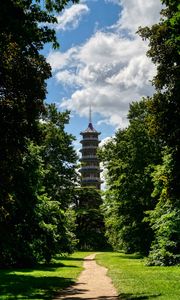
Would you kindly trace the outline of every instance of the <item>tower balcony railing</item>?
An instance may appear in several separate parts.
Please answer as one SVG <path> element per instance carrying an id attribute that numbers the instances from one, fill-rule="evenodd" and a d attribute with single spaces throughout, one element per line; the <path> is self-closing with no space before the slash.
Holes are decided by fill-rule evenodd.
<path id="1" fill-rule="evenodd" d="M 80 170 L 86 170 L 93 169 L 100 170 L 100 167 L 98 166 L 82 166 Z"/>
<path id="2" fill-rule="evenodd" d="M 83 152 L 83 150 L 86 150 L 95 149 L 95 150 L 99 147 L 95 146 L 83 146 L 83 148 L 78 151 Z"/>
<path id="3" fill-rule="evenodd" d="M 83 141 L 95 141 L 100 142 L 98 139 L 98 137 L 85 137 L 79 142 L 83 143 Z"/>
<path id="4" fill-rule="evenodd" d="M 104 171 L 98 166 L 84 166 L 80 168 L 79 171 L 81 172 L 91 170 L 96 170 L 100 172 Z"/>
<path id="5" fill-rule="evenodd" d="M 83 149 L 97 149 L 97 144 L 96 146 L 94 145 L 91 145 L 87 146 L 83 146 L 82 150 Z"/>
<path id="6" fill-rule="evenodd" d="M 82 180 L 82 182 L 97 181 L 95 182 L 99 181 L 97 182 L 102 182 L 102 180 L 98 177 L 83 177 Z"/>
<path id="7" fill-rule="evenodd" d="M 83 155 L 80 159 L 80 161 L 89 160 L 93 160 L 98 161 L 98 159 L 96 155 Z"/>

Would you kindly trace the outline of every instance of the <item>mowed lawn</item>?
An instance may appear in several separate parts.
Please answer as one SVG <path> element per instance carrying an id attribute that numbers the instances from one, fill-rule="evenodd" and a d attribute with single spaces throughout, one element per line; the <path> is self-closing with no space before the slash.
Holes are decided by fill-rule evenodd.
<path id="1" fill-rule="evenodd" d="M 125 300 L 145 299 L 154 300 L 152 299 L 161 300 L 180 300 L 180 267 L 151 267 L 145 266 L 144 261 L 137 256 L 133 255 L 127 255 L 120 253 L 114 253 L 111 252 L 107 253 L 98 254 L 96 257 L 98 263 L 105 266 L 109 269 L 108 274 L 111 277 L 120 297 L 120 299 Z"/>
<path id="2" fill-rule="evenodd" d="M 41 264 L 36 267 L 32 269 L 14 269 L 0 270 L 0 300 L 9 299 L 35 299 L 33 300 L 52 299 L 56 295 L 58 291 L 74 283 L 77 277 L 82 270 L 83 258 L 91 253 L 88 252 L 77 252 L 72 255 L 67 257 L 57 256 L 50 265 Z"/>

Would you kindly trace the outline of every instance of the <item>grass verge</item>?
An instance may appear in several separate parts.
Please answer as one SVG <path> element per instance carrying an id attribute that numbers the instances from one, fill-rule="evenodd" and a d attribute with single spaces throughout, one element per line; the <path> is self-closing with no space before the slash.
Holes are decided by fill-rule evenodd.
<path id="1" fill-rule="evenodd" d="M 151 267 L 145 266 L 144 260 L 137 256 L 133 255 L 127 255 L 120 253 L 116 253 L 108 252 L 106 253 L 102 253 L 96 256 L 97 262 L 102 265 L 108 268 L 108 274 L 111 278 L 119 294 L 120 299 L 125 300 L 145 299 L 154 300 L 152 299 L 161 300 L 180 300 L 180 267 L 175 266 L 171 267 Z"/>
<path id="2" fill-rule="evenodd" d="M 29 299 L 40 300 L 44 299 L 48 300 L 53 299 L 57 292 L 66 287 L 74 283 L 77 277 L 82 270 L 83 258 L 89 254 L 88 252 L 77 252 L 72 255 L 67 257 L 57 256 L 49 265 L 41 264 L 32 269 L 12 269 L 0 270 L 0 300 L 8 299 Z"/>

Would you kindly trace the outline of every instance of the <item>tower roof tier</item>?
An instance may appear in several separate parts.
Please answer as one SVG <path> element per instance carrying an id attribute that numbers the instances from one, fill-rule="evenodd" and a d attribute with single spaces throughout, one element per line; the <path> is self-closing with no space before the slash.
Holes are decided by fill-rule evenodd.
<path id="1" fill-rule="evenodd" d="M 85 135 L 89 133 L 94 133 L 92 134 L 99 135 L 100 133 L 99 131 L 98 133 L 94 127 L 93 127 L 92 123 L 89 123 L 88 127 L 87 128 L 87 129 L 82 132 L 80 132 L 81 135 Z"/>

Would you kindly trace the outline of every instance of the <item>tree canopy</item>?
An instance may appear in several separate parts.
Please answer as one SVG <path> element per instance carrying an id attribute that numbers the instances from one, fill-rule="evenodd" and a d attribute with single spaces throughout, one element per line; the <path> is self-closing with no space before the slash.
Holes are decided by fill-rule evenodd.
<path id="1" fill-rule="evenodd" d="M 152 230 L 143 220 L 145 216 L 145 211 L 154 208 L 155 203 L 152 199 L 151 194 L 153 190 L 153 185 L 151 181 L 150 173 L 151 169 L 150 164 L 156 164 L 160 159 L 159 152 L 160 148 L 155 141 L 155 139 L 149 137 L 145 120 L 147 113 L 147 105 L 145 99 L 140 102 L 131 104 L 129 115 L 130 124 L 128 128 L 117 132 L 114 138 L 104 146 L 100 152 L 100 156 L 107 169 L 107 178 L 108 190 L 106 194 L 103 209 L 106 222 L 107 236 L 115 249 L 122 249 L 130 253 L 137 252 L 148 253 L 149 247 L 152 240 Z"/>
<path id="2" fill-rule="evenodd" d="M 74 218 L 66 217 L 67 204 L 65 194 L 70 195 L 73 185 L 75 169 L 76 154 L 72 146 L 73 137 L 65 132 L 64 126 L 68 121 L 68 113 L 58 113 L 55 106 L 45 107 L 46 87 L 46 81 L 51 75 L 51 69 L 45 58 L 40 52 L 46 43 L 51 42 L 54 48 L 58 46 L 54 30 L 47 25 L 56 22 L 55 13 L 61 11 L 69 1 L 53 0 L 44 1 L 44 6 L 41 1 L 25 0 L 8 0 L 1 3 L 0 20 L 0 150 L 0 237 L 1 265 L 26 264 L 31 264 L 42 259 L 49 261 L 52 255 L 58 251 L 72 251 L 75 240 L 73 233 L 73 228 L 70 232 L 70 220 Z M 68 204 L 70 196 L 67 196 Z M 72 221 L 71 227 L 75 226 Z M 45 123 L 41 122 L 46 118 Z"/>
<path id="3" fill-rule="evenodd" d="M 99 250 L 106 249 L 108 245 L 104 236 L 105 232 L 104 220 L 103 215 L 101 209 L 102 202 L 102 198 L 99 190 L 97 190 L 94 188 L 83 187 L 79 187 L 74 190 L 74 197 L 73 195 L 74 203 L 74 209 L 76 213 L 76 236 L 78 240 L 77 247 L 82 250 Z"/>
<path id="4" fill-rule="evenodd" d="M 149 49 L 147 53 L 157 68 L 157 73 L 152 82 L 155 88 L 155 92 L 153 96 L 131 105 L 129 112 L 129 125 L 126 129 L 118 131 L 110 142 L 102 148 L 100 154 L 107 170 L 107 179 L 108 187 L 103 205 L 106 225 L 106 234 L 114 248 L 124 250 L 128 252 L 139 252 L 149 254 L 148 263 L 154 265 L 171 265 L 179 262 L 180 258 L 180 216 L 180 170 L 179 166 L 180 148 L 180 128 L 179 124 L 180 114 L 180 104 L 179 100 L 180 88 L 180 8 L 178 0 L 163 0 L 164 7 L 161 12 L 161 18 L 159 22 L 151 27 L 140 28 L 138 32 L 142 38 L 149 40 Z"/>
<path id="5" fill-rule="evenodd" d="M 161 12 L 162 17 L 159 23 L 154 25 L 150 28 L 146 27 L 139 30 L 140 35 L 145 39 L 149 39 L 149 49 L 147 54 L 157 66 L 157 74 L 154 78 L 153 83 L 156 90 L 149 104 L 149 122 L 150 132 L 156 135 L 164 143 L 163 160 L 161 165 L 157 166 L 153 178 L 156 193 L 159 195 L 159 201 L 154 211 L 149 214 L 152 228 L 155 230 L 155 240 L 153 244 L 150 258 L 152 263 L 169 264 L 179 261 L 180 237 L 180 229 L 178 215 L 180 212 L 180 170 L 179 166 L 180 148 L 180 128 L 179 124 L 180 114 L 180 104 L 179 100 L 180 88 L 180 6 L 178 1 L 174 0 L 163 0 L 162 2 L 165 6 Z"/>

